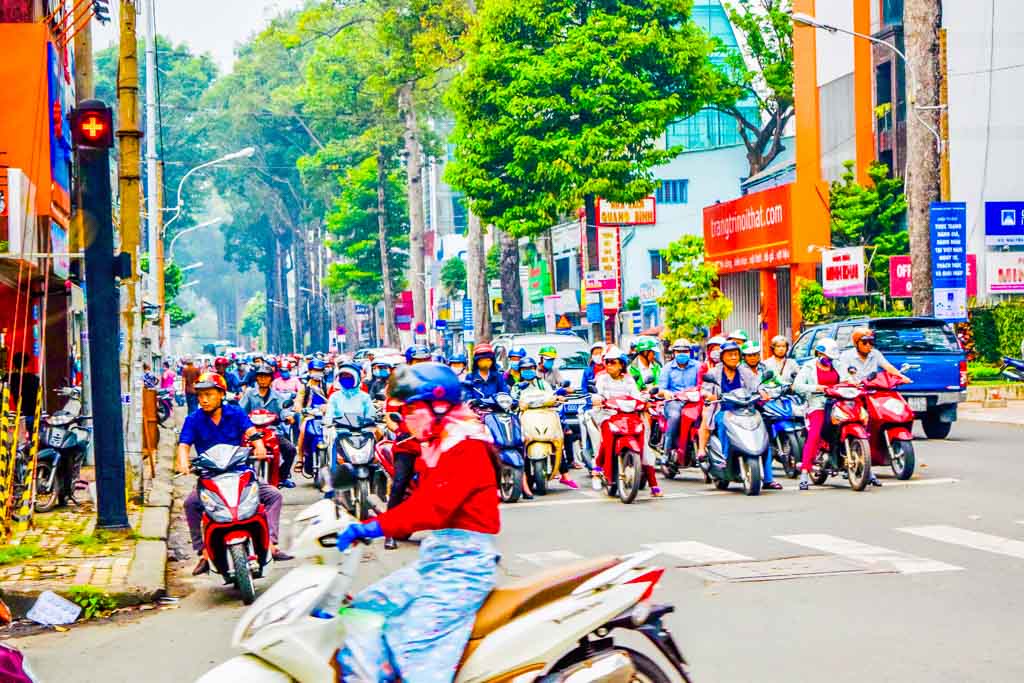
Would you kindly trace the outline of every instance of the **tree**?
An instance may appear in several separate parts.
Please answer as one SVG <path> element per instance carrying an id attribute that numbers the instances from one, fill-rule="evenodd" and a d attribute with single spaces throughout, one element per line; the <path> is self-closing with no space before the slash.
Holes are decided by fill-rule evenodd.
<path id="1" fill-rule="evenodd" d="M 241 333 L 255 339 L 260 339 L 265 328 L 266 312 L 266 297 L 261 291 L 250 299 L 245 306 L 240 329 Z"/>
<path id="2" fill-rule="evenodd" d="M 704 242 L 701 237 L 686 235 L 671 244 L 661 252 L 669 269 L 659 277 L 664 286 L 664 291 L 658 302 L 665 310 L 665 325 L 673 337 L 703 337 L 707 329 L 730 314 L 733 307 L 732 303 L 717 286 L 717 270 L 715 266 L 704 261 Z"/>
<path id="3" fill-rule="evenodd" d="M 458 292 L 465 292 L 467 288 L 467 273 L 465 261 L 458 257 L 453 257 L 444 261 L 441 269 L 440 278 L 442 286 L 449 295 L 453 295 Z"/>
<path id="4" fill-rule="evenodd" d="M 166 310 L 171 328 L 177 328 L 185 325 L 195 318 L 195 312 L 183 309 L 175 300 L 179 294 L 184 281 L 184 274 L 179 266 L 174 263 L 166 263 L 164 270 L 164 293 Z"/>
<path id="5" fill-rule="evenodd" d="M 485 274 L 488 281 L 499 279 L 500 275 L 500 246 L 496 241 L 487 252 L 486 257 L 486 263 Z"/>
<path id="6" fill-rule="evenodd" d="M 740 32 L 745 51 L 731 50 L 723 53 L 720 45 L 716 56 L 720 62 L 716 86 L 710 90 L 714 93 L 713 107 L 734 117 L 747 152 L 750 176 L 757 174 L 768 166 L 782 150 L 781 139 L 794 112 L 793 79 L 793 26 L 791 0 L 737 0 L 737 6 L 729 6 L 729 17 L 734 28 Z M 755 118 L 748 112 L 750 103 L 756 103 L 758 114 Z"/>

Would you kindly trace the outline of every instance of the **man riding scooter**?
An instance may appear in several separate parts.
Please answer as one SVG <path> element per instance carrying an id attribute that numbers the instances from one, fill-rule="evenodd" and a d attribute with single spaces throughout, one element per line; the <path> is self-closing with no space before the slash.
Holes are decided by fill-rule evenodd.
<path id="1" fill-rule="evenodd" d="M 374 360 L 371 364 L 370 380 L 366 384 L 366 391 L 373 401 L 379 401 L 384 400 L 386 393 L 386 388 L 388 380 L 394 367 L 388 362 L 383 360 Z"/>
<path id="2" fill-rule="evenodd" d="M 560 419 L 554 407 L 565 400 L 557 393 L 563 389 L 551 385 L 538 375 L 537 363 L 531 358 L 525 357 L 519 361 L 519 369 L 522 382 L 513 389 L 512 395 L 520 404 L 522 427 L 528 455 L 532 436 L 539 430 L 532 427 L 535 421 L 545 423 L 546 431 L 558 436 L 553 446 L 561 452 L 558 457 L 560 478 L 558 482 L 572 489 L 578 489 L 578 484 L 568 477 L 570 465 L 565 452 Z M 537 487 L 534 480 L 530 488 L 536 491 Z M 526 401 L 529 405 L 525 405 L 521 401 Z"/>
<path id="3" fill-rule="evenodd" d="M 673 361 L 662 370 L 658 384 L 659 391 L 665 391 L 671 396 L 679 392 L 699 386 L 700 378 L 697 373 L 697 362 L 692 358 L 691 351 L 694 347 L 686 339 L 678 339 L 669 348 L 674 354 Z M 676 448 L 679 441 L 679 431 L 683 407 L 683 401 L 670 399 L 665 404 L 664 410 L 667 422 L 663 447 L 664 457 L 670 461 L 673 457 L 672 450 Z"/>
<path id="4" fill-rule="evenodd" d="M 587 367 L 584 371 L 581 381 L 581 391 L 587 392 L 591 392 L 596 382 L 596 377 L 604 372 L 603 357 L 605 346 L 602 342 L 594 342 L 590 348 L 590 360 Z"/>
<path id="5" fill-rule="evenodd" d="M 252 444 L 255 459 L 266 459 L 268 455 L 259 432 L 251 423 L 246 412 L 237 406 L 225 405 L 223 400 L 227 390 L 226 382 L 219 374 L 205 373 L 199 377 L 195 385 L 199 409 L 187 417 L 181 429 L 177 451 L 175 469 L 178 474 L 188 474 L 190 450 L 194 445 L 198 453 L 202 453 L 219 444 L 238 446 L 247 441 Z M 205 556 L 202 529 L 203 505 L 199 499 L 197 491 L 193 490 L 185 500 L 183 505 L 189 528 L 192 546 L 201 558 L 192 573 L 196 575 L 207 573 L 210 568 L 209 559 Z M 285 561 L 293 558 L 277 548 L 278 534 L 283 498 L 277 489 L 261 481 L 259 485 L 259 498 L 266 512 L 271 544 L 271 553 L 274 560 Z"/>
<path id="6" fill-rule="evenodd" d="M 307 410 L 314 409 L 326 404 L 327 398 L 323 385 L 326 364 L 321 360 L 314 359 L 308 362 L 308 371 L 305 384 L 301 388 L 295 401 L 295 410 L 301 415 Z M 297 449 L 308 460 L 307 450 L 305 443 L 306 438 L 307 424 L 312 417 L 305 417 L 299 429 Z M 305 466 L 308 474 L 312 475 L 312 462 L 305 462 Z"/>
<path id="7" fill-rule="evenodd" d="M 289 430 L 285 425 L 294 422 L 294 414 L 283 406 L 287 399 L 282 395 L 271 388 L 274 372 L 269 365 L 263 364 L 255 368 L 256 387 L 245 391 L 239 403 L 239 408 L 248 414 L 260 409 L 275 413 L 278 417 L 277 436 L 281 454 L 279 488 L 294 488 L 295 484 L 290 477 L 297 451 L 289 436 Z"/>
<path id="8" fill-rule="evenodd" d="M 662 368 L 657 359 L 657 348 L 658 344 L 655 340 L 646 338 L 638 341 L 635 348 L 636 354 L 629 368 L 629 372 L 636 382 L 638 387 L 642 391 L 658 385 Z"/>

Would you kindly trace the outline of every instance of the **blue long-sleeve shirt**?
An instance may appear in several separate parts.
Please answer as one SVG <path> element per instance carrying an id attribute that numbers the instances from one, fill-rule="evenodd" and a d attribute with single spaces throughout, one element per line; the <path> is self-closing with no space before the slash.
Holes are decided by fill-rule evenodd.
<path id="1" fill-rule="evenodd" d="M 680 366 L 674 361 L 663 367 L 660 376 L 658 385 L 660 389 L 666 390 L 672 392 L 680 391 L 696 387 L 699 383 L 698 372 L 698 363 L 692 360 L 685 366 Z"/>
<path id="2" fill-rule="evenodd" d="M 478 372 L 473 372 L 467 377 L 467 381 L 473 386 L 481 392 L 484 398 L 489 398 L 494 396 L 499 393 L 508 393 L 509 389 L 501 373 L 492 369 L 487 378 L 483 378 Z"/>
<path id="3" fill-rule="evenodd" d="M 581 381 L 581 390 L 585 392 L 590 391 L 590 386 L 592 383 L 596 383 L 596 379 L 597 373 L 595 369 L 595 363 L 590 363 L 585 369 Z"/>

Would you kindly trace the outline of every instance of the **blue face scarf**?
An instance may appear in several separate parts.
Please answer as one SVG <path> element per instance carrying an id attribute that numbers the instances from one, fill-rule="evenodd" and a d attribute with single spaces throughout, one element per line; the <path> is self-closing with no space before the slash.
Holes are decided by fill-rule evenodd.
<path id="1" fill-rule="evenodd" d="M 290 372 L 288 371 L 283 371 L 279 374 L 281 378 L 286 380 L 290 378 Z"/>
<path id="2" fill-rule="evenodd" d="M 389 374 L 388 370 L 383 368 L 379 368 L 374 371 L 374 376 L 378 378 L 388 378 Z"/>
<path id="3" fill-rule="evenodd" d="M 522 379 L 529 381 L 535 379 L 537 375 L 535 370 L 531 369 L 521 370 L 521 375 Z"/>
<path id="4" fill-rule="evenodd" d="M 681 367 L 685 367 L 689 365 L 691 361 L 690 355 L 684 352 L 681 352 L 675 356 L 675 361 L 677 365 Z"/>
<path id="5" fill-rule="evenodd" d="M 345 374 L 340 376 L 339 381 L 340 386 L 344 389 L 349 390 L 353 389 L 356 385 L 356 378 L 349 374 Z"/>

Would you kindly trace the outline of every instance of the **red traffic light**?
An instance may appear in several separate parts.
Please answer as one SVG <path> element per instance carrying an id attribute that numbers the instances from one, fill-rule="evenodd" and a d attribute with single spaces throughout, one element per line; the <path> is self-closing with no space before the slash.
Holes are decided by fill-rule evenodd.
<path id="1" fill-rule="evenodd" d="M 72 136 L 74 145 L 78 147 L 85 147 L 107 149 L 113 146 L 114 135 L 111 109 L 103 106 L 88 106 L 86 102 L 83 106 L 73 111 L 71 117 Z"/>

